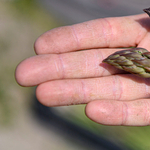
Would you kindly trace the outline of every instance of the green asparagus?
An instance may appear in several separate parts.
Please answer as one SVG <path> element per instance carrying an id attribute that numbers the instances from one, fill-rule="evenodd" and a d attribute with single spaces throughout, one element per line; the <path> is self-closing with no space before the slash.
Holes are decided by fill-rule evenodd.
<path id="1" fill-rule="evenodd" d="M 105 59 L 102 61 L 105 63 L 107 63 L 116 67 L 117 68 L 124 70 L 133 74 L 135 74 L 142 77 L 146 78 L 150 78 L 150 52 L 143 48 L 132 48 L 130 49 L 124 50 L 116 52 L 113 54 L 109 56 Z M 142 10 L 147 13 L 150 17 L 150 8 L 147 8 L 145 9 Z"/>
<path id="2" fill-rule="evenodd" d="M 114 66 L 119 69 L 124 70 L 133 74 L 135 74 L 142 77 L 146 78 L 150 78 L 150 52 L 143 48 L 131 48 L 133 49 L 124 50 L 115 52 L 115 53 L 109 56 L 105 59 L 102 61 L 105 63 L 107 63 Z"/>

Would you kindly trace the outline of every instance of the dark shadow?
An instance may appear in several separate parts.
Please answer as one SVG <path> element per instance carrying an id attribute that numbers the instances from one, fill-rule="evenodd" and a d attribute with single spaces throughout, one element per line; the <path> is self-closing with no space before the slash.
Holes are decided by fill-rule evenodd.
<path id="1" fill-rule="evenodd" d="M 82 145 L 86 148 L 92 147 L 92 150 L 131 150 L 124 145 L 117 144 L 117 145 L 111 141 L 110 141 L 102 136 L 103 135 L 99 135 L 99 136 L 84 128 L 74 124 L 71 122 L 62 117 L 61 117 L 56 113 L 53 110 L 53 108 L 51 108 L 44 106 L 37 101 L 36 97 L 34 97 L 34 101 L 32 110 L 34 111 L 34 114 L 37 119 L 43 124 L 49 128 L 51 128 L 51 126 L 54 126 L 56 130 L 57 127 L 57 132 L 62 133 L 60 136 L 63 135 L 63 138 L 65 138 L 73 140 L 74 143 Z"/>
<path id="2" fill-rule="evenodd" d="M 136 20 L 139 24 L 149 32 L 150 30 L 150 17 L 146 17 L 141 19 Z"/>
<path id="3" fill-rule="evenodd" d="M 102 62 L 102 64 L 101 62 L 99 66 L 105 69 L 106 70 L 111 74 L 109 75 L 123 74 L 129 74 L 129 73 L 123 70 L 117 68 L 109 64 L 105 63 Z"/>

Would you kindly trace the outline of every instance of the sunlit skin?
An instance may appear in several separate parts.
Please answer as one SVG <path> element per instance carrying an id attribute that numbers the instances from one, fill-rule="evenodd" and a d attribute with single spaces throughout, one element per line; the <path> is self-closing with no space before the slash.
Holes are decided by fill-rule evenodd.
<path id="1" fill-rule="evenodd" d="M 95 122 L 106 125 L 144 126 L 150 125 L 150 79 L 146 79 L 134 76 L 134 75 L 126 73 L 107 64 L 102 63 L 101 61 L 116 51 L 121 50 L 121 47 L 143 47 L 150 51 L 150 18 L 145 14 L 138 15 L 123 17 L 99 19 L 73 25 L 56 28 L 45 33 L 38 38 L 35 43 L 35 51 L 37 55 L 26 59 L 19 64 L 16 70 L 16 80 L 20 85 L 28 87 L 37 85 L 36 94 L 39 101 L 43 104 L 50 107 L 53 106 L 57 106 L 81 104 L 87 104 L 85 111 L 86 115 Z"/>

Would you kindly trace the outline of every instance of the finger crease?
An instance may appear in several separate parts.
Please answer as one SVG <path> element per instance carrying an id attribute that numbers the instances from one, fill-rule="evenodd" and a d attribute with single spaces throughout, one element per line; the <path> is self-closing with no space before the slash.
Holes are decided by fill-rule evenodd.
<path id="1" fill-rule="evenodd" d="M 89 73 L 88 72 L 88 58 L 86 54 L 85 55 L 85 74 Z"/>
<path id="2" fill-rule="evenodd" d="M 127 124 L 128 112 L 128 107 L 126 103 L 124 101 L 122 104 L 122 121 L 121 125 L 126 125 Z"/>
<path id="3" fill-rule="evenodd" d="M 106 45 L 108 47 L 110 47 L 110 38 L 112 43 L 114 35 L 112 28 L 112 26 L 108 20 L 109 19 L 104 18 L 106 19 L 102 19 L 105 21 L 105 26 L 103 26 L 103 31 L 105 39 Z M 106 27 L 106 23 L 107 25 L 109 27 Z M 106 29 L 107 29 L 107 30 L 106 31 Z M 108 29 L 109 29 L 109 30 L 108 31 Z"/>
<path id="4" fill-rule="evenodd" d="M 59 69 L 57 61 L 54 61 L 55 66 L 57 73 L 59 73 Z"/>
<path id="5" fill-rule="evenodd" d="M 64 65 L 63 61 L 62 56 L 60 53 L 58 56 L 60 62 L 60 66 L 62 73 L 62 78 L 65 78 L 65 72 Z"/>
<path id="6" fill-rule="evenodd" d="M 83 104 L 86 100 L 86 95 L 85 90 L 86 92 L 85 88 L 85 84 L 83 80 L 81 80 L 81 84 L 82 92 L 79 93 L 83 93 Z"/>
<path id="7" fill-rule="evenodd" d="M 115 100 L 120 100 L 122 96 L 122 82 L 120 81 L 119 76 L 115 75 L 114 77 L 113 75 L 113 96 Z"/>
<path id="8" fill-rule="evenodd" d="M 101 67 L 102 70 L 100 76 L 104 76 L 106 69 L 103 67 Z M 102 52 L 100 51 L 99 51 L 101 58 L 98 59 L 103 60 L 104 60 L 104 57 Z M 97 66 L 97 61 L 95 65 Z"/>
<path id="9" fill-rule="evenodd" d="M 78 35 L 76 32 L 75 28 L 73 27 L 75 26 L 70 26 L 71 30 L 72 30 L 72 34 L 75 40 L 75 42 L 77 45 L 78 48 L 79 46 L 79 39 L 77 35 Z"/>

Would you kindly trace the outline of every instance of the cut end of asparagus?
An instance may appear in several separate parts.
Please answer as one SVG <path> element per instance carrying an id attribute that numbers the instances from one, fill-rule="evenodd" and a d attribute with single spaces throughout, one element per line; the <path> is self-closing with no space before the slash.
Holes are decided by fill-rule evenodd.
<path id="1" fill-rule="evenodd" d="M 147 8 L 142 10 L 145 12 L 150 16 L 150 8 Z"/>

